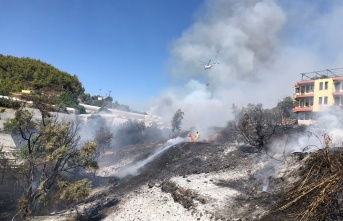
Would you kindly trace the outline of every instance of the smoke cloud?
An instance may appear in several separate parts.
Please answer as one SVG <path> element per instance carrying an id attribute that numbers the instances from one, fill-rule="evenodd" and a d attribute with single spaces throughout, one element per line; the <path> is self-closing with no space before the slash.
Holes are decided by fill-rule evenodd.
<path id="1" fill-rule="evenodd" d="M 193 127 L 197 130 L 201 130 L 210 126 L 222 126 L 232 118 L 231 109 L 233 103 L 240 106 L 250 103 L 262 103 L 265 108 L 273 107 L 286 96 L 293 96 L 293 84 L 300 80 L 300 73 L 343 66 L 339 63 L 342 57 L 341 45 L 336 45 L 342 38 L 343 32 L 338 27 L 342 26 L 343 20 L 339 18 L 343 11 L 343 4 L 336 0 L 329 3 L 319 1 L 315 4 L 307 1 L 298 1 L 294 3 L 272 0 L 249 0 L 245 1 L 225 0 L 206 0 L 203 5 L 195 15 L 195 23 L 190 27 L 177 39 L 170 45 L 170 59 L 166 67 L 166 72 L 174 85 L 163 92 L 160 97 L 149 104 L 150 108 L 149 112 L 161 116 L 169 123 L 174 113 L 180 108 L 185 114 L 182 127 L 186 129 Z M 200 61 L 208 62 L 208 61 L 220 63 L 209 70 L 204 70 Z"/>

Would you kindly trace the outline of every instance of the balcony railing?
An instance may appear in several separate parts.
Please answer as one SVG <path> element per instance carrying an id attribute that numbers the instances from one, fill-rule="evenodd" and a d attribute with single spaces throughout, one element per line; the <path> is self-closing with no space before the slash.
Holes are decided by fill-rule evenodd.
<path id="1" fill-rule="evenodd" d="M 331 94 L 334 96 L 342 96 L 343 95 L 343 91 L 336 91 Z"/>
<path id="2" fill-rule="evenodd" d="M 305 98 L 310 97 L 314 97 L 314 93 L 294 93 L 294 99 Z"/>
<path id="3" fill-rule="evenodd" d="M 313 107 L 311 106 L 307 106 L 305 107 L 296 107 L 291 110 L 295 113 L 298 112 L 306 112 L 314 110 L 313 109 Z"/>
<path id="4" fill-rule="evenodd" d="M 299 85 L 310 84 L 314 84 L 315 80 L 305 80 L 297 82 L 294 86 L 297 87 L 301 86 Z"/>

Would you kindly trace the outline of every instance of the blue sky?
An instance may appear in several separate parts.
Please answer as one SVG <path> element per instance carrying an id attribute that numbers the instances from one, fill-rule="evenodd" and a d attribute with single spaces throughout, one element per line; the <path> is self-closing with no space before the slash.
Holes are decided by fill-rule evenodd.
<path id="1" fill-rule="evenodd" d="M 30 1 L 2 0 L 0 10 L 0 54 L 39 59 L 54 66 L 59 69 L 73 75 L 77 75 L 88 93 L 93 95 L 100 94 L 104 96 L 111 91 L 111 96 L 120 103 L 133 102 L 143 102 L 155 97 L 168 85 L 168 80 L 165 74 L 164 66 L 168 56 L 168 45 L 180 36 L 184 30 L 192 24 L 194 13 L 203 2 L 199 0 L 127 0 L 104 0 L 100 1 L 82 0 L 71 1 L 63 0 L 34 0 Z"/>
<path id="2" fill-rule="evenodd" d="M 230 116 L 232 104 L 242 106 L 251 103 L 261 103 L 266 107 L 273 107 L 286 96 L 293 96 L 293 84 L 300 80 L 300 73 L 343 67 L 343 2 L 339 0 L 299 0 L 295 1 L 281 0 L 105 0 L 98 1 L 82 0 L 32 0 L 28 1 L 10 0 L 2 0 L 0 10 L 0 54 L 38 59 L 72 75 L 77 75 L 84 86 L 87 93 L 106 95 L 111 91 L 111 96 L 120 103 L 128 105 L 137 110 L 148 111 L 169 120 L 179 107 L 185 112 L 184 125 L 200 127 L 211 124 L 218 125 L 225 123 Z M 204 70 L 198 60 L 220 62 L 212 70 Z"/>

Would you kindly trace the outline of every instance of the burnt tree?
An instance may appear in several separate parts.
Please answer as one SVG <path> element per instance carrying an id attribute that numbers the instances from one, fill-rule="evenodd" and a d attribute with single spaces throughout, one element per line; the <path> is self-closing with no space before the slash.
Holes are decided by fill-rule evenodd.
<path id="1" fill-rule="evenodd" d="M 270 139 L 274 134 L 277 126 L 278 120 L 277 114 L 275 111 L 267 109 L 263 109 L 261 104 L 248 104 L 247 107 L 238 108 L 237 106 L 233 105 L 232 109 L 235 117 L 235 120 L 234 120 L 236 128 L 240 133 L 248 144 L 256 148 L 260 151 L 267 148 L 267 144 Z"/>

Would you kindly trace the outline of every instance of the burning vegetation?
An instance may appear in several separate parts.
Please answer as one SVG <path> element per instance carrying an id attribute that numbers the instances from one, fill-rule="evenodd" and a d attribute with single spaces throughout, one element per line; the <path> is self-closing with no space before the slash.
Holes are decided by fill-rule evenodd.
<path id="1" fill-rule="evenodd" d="M 342 147 L 334 148 L 330 148 L 330 139 L 327 135 L 325 141 L 325 148 L 312 153 L 308 157 L 302 169 L 301 178 L 295 185 L 295 186 L 286 193 L 283 198 L 278 204 L 279 208 L 276 211 L 281 211 L 297 220 L 341 220 L 343 216 L 343 184 L 343 151 Z"/>

